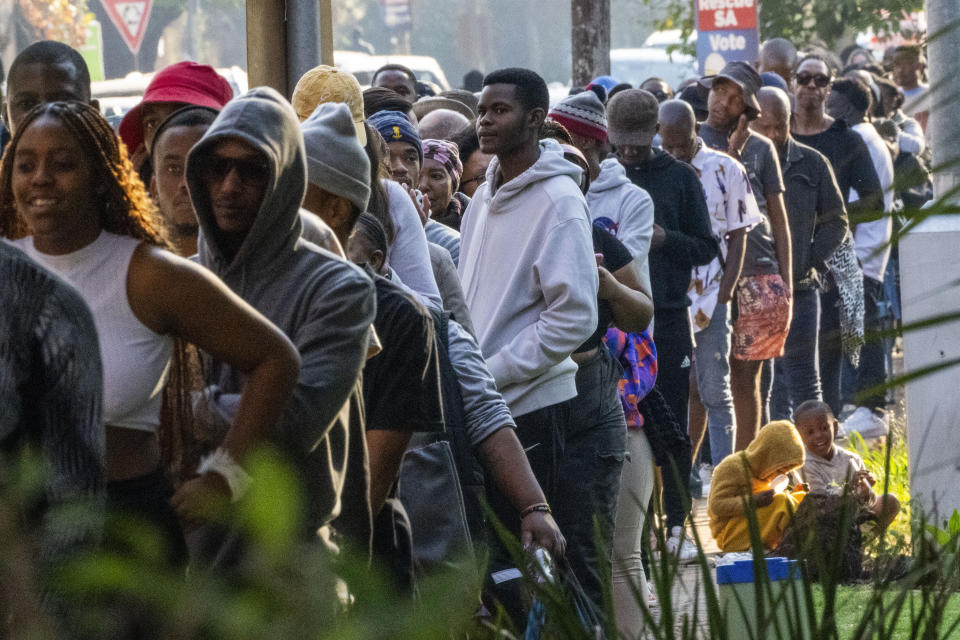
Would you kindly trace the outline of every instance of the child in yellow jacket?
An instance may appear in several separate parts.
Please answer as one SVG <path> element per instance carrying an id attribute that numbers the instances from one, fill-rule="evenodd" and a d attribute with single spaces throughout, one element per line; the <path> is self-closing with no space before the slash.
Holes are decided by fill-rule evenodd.
<path id="1" fill-rule="evenodd" d="M 708 503 L 708 515 L 711 532 L 719 548 L 725 552 L 742 552 L 750 549 L 750 534 L 745 506 L 754 509 L 765 549 L 775 549 L 790 518 L 803 496 L 800 492 L 775 492 L 770 482 L 801 467 L 805 459 L 805 449 L 799 434 L 790 421 L 775 421 L 764 426 L 746 449 L 728 456 L 714 469 Z"/>

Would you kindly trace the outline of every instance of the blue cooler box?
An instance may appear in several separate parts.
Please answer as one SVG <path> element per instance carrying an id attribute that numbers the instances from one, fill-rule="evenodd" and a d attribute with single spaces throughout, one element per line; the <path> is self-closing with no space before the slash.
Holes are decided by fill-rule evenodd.
<path id="1" fill-rule="evenodd" d="M 727 636 L 732 639 L 779 640 L 807 640 L 811 638 L 809 619 L 810 604 L 806 600 L 799 568 L 795 560 L 777 557 L 766 559 L 767 584 L 754 581 L 763 577 L 756 575 L 753 560 L 738 561 L 728 565 L 716 566 L 716 576 L 720 609 L 726 622 Z"/>

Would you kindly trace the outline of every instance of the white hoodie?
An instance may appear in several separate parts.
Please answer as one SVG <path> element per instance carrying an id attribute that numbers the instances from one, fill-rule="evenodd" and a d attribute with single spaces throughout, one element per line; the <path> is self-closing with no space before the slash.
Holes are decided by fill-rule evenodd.
<path id="1" fill-rule="evenodd" d="M 495 157 L 487 171 L 487 181 L 477 191 L 462 219 L 459 271 L 465 296 L 484 358 L 514 418 L 572 398 L 577 395 L 575 380 L 577 366 L 569 356 L 596 330 L 598 277 L 588 207 L 577 185 L 581 169 L 564 159 L 559 145 L 551 140 L 541 142 L 541 155 L 534 165 L 493 192 L 499 170 L 499 161 Z"/>
<path id="2" fill-rule="evenodd" d="M 616 158 L 608 158 L 601 163 L 599 176 L 591 184 L 586 197 L 593 221 L 601 220 L 603 228 L 609 231 L 630 251 L 639 270 L 643 284 L 651 291 L 648 258 L 654 221 L 654 203 L 645 190 L 633 184 L 627 176 L 624 168 Z"/>

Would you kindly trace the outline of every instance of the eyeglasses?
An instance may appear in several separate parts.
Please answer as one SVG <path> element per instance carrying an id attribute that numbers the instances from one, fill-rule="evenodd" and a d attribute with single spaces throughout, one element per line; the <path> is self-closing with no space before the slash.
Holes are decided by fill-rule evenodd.
<path id="1" fill-rule="evenodd" d="M 477 182 L 477 186 L 484 184 L 486 177 L 484 173 L 482 173 L 468 179 L 461 179 L 459 183 L 461 187 L 469 184 L 473 182 Z"/>
<path id="2" fill-rule="evenodd" d="M 263 183 L 269 178 L 268 164 L 261 160 L 238 158 L 228 158 L 213 154 L 203 159 L 202 173 L 207 180 L 216 181 L 221 181 L 227 178 L 232 171 L 236 170 L 239 180 L 244 183 Z"/>
<path id="3" fill-rule="evenodd" d="M 823 74 L 813 74 L 801 73 L 796 76 L 796 79 L 798 86 L 807 86 L 812 79 L 816 87 L 823 88 L 827 86 L 830 82 L 830 77 Z"/>

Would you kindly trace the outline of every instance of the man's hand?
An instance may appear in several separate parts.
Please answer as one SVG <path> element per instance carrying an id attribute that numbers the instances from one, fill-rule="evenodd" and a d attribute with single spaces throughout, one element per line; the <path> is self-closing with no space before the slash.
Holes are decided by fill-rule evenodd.
<path id="1" fill-rule="evenodd" d="M 753 494 L 753 500 L 755 505 L 760 508 L 768 506 L 773 503 L 775 492 L 771 489 Z"/>
<path id="2" fill-rule="evenodd" d="M 651 243 L 652 250 L 661 246 L 665 243 L 666 237 L 665 231 L 662 227 L 655 223 L 654 222 Z"/>
<path id="3" fill-rule="evenodd" d="M 208 472 L 200 476 L 187 481 L 180 487 L 171 499 L 171 503 L 180 518 L 186 521 L 195 523 L 206 520 L 211 520 L 229 504 L 231 496 L 229 487 L 225 479 L 216 472 Z"/>
<path id="4" fill-rule="evenodd" d="M 602 300 L 608 300 L 613 298 L 617 290 L 618 284 L 615 278 L 607 269 L 602 266 L 598 266 L 599 283 L 598 294 L 598 298 Z"/>
<path id="5" fill-rule="evenodd" d="M 421 194 L 422 200 L 422 207 L 418 200 L 416 190 L 408 186 L 404 185 L 411 200 L 420 218 L 422 225 L 425 225 L 430 216 L 430 201 L 429 196 L 425 194 Z"/>
<path id="6" fill-rule="evenodd" d="M 566 542 L 551 514 L 535 511 L 528 514 L 521 522 L 521 540 L 523 548 L 528 548 L 533 542 L 543 547 L 554 557 L 560 557 L 565 554 Z"/>
<path id="7" fill-rule="evenodd" d="M 728 154 L 739 160 L 749 136 L 748 120 L 745 113 L 739 117 L 737 126 L 728 137 Z"/>

